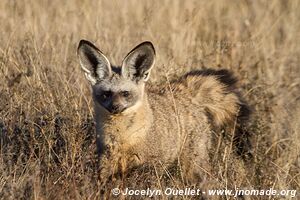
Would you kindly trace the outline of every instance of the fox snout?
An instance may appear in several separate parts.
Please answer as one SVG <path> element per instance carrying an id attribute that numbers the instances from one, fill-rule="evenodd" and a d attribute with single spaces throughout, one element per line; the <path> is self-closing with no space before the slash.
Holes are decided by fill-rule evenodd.
<path id="1" fill-rule="evenodd" d="M 112 94 L 107 100 L 106 102 L 103 102 L 102 106 L 108 111 L 112 114 L 118 114 L 122 112 L 127 108 L 127 104 L 122 97 L 118 94 Z"/>
<path id="2" fill-rule="evenodd" d="M 124 111 L 126 108 L 125 106 L 120 104 L 114 103 L 113 103 L 107 107 L 107 110 L 112 114 L 118 114 Z"/>

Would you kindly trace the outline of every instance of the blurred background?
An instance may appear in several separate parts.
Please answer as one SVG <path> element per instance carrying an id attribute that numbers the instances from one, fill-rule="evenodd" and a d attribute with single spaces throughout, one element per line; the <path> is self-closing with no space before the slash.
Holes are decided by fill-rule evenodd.
<path id="1" fill-rule="evenodd" d="M 135 46 L 145 40 L 152 40 L 157 52 L 156 65 L 149 80 L 151 84 L 164 83 L 168 80 L 179 76 L 192 69 L 221 68 L 232 70 L 239 79 L 242 93 L 254 110 L 248 131 L 253 135 L 253 163 L 240 162 L 226 147 L 226 143 L 217 153 L 212 150 L 216 178 L 224 188 L 236 186 L 258 188 L 299 189 L 300 185 L 300 95 L 300 1 L 295 0 L 253 1 L 248 0 L 238 1 L 216 0 L 207 1 L 187 0 L 140 1 L 136 0 L 121 1 L 71 0 L 67 1 L 51 0 L 28 1 L 0 0 L 0 137 L 1 141 L 0 164 L 0 198 L 25 198 L 48 199 L 52 197 L 93 199 L 110 192 L 109 185 L 106 192 L 99 191 L 94 154 L 95 147 L 94 142 L 93 108 L 89 85 L 81 71 L 76 54 L 77 45 L 81 39 L 91 40 L 116 65 L 120 64 L 124 56 Z M 160 181 L 155 178 L 153 185 L 159 185 Z"/>

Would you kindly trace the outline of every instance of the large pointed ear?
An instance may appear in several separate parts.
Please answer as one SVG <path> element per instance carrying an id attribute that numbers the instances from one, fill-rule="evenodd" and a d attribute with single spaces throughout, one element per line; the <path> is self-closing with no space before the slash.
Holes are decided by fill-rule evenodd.
<path id="1" fill-rule="evenodd" d="M 130 79 L 134 81 L 147 81 L 149 77 L 151 68 L 154 66 L 155 60 L 155 50 L 151 42 L 146 41 L 140 44 L 133 49 L 128 54 L 124 59 L 122 65 L 122 72 L 121 70 L 122 76 L 123 76 Z"/>
<path id="2" fill-rule="evenodd" d="M 111 75 L 111 66 L 109 61 L 101 51 L 90 42 L 85 40 L 81 40 L 78 47 L 77 52 L 77 54 L 79 58 L 81 66 L 85 73 L 86 77 L 93 85 L 96 84 L 97 80 L 100 80 Z"/>

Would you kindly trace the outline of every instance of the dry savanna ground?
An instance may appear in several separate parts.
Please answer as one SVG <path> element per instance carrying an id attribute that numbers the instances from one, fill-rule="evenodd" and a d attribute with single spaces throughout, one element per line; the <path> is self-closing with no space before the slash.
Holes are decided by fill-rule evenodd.
<path id="1" fill-rule="evenodd" d="M 81 71 L 76 55 L 76 50 L 79 40 L 85 38 L 95 43 L 115 64 L 119 64 L 128 51 L 143 40 L 153 41 L 157 51 L 157 61 L 151 77 L 150 84 L 167 84 L 169 80 L 192 69 L 221 68 L 232 70 L 240 80 L 239 84 L 244 97 L 253 109 L 252 117 L 247 129 L 252 143 L 251 158 L 244 158 L 235 153 L 231 134 L 216 134 L 214 138 L 216 144 L 211 151 L 211 163 L 213 170 L 212 178 L 219 183 L 219 188 L 278 189 L 298 190 L 298 200 L 300 189 L 300 50 L 300 1 L 277 0 L 271 1 L 230 1 L 222 0 L 200 1 L 196 0 L 182 1 L 177 0 L 149 1 L 130 0 L 126 1 L 37 0 L 23 1 L 1 0 L 0 5 L 0 173 L 0 199 L 100 199 L 107 195 L 110 200 L 113 187 L 142 189 L 151 188 L 162 189 L 166 187 L 182 188 L 186 186 L 178 171 L 166 170 L 165 174 L 159 174 L 150 166 L 145 166 L 132 172 L 128 175 L 103 186 L 98 177 L 92 102 L 90 88 Z M 252 196 L 251 199 L 291 199 L 289 196 L 264 197 Z M 233 198 L 223 196 L 223 200 Z"/>

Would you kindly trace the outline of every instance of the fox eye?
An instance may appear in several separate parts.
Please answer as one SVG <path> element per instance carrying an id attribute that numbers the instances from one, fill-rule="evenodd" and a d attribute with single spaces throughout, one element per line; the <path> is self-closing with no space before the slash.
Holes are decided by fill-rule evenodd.
<path id="1" fill-rule="evenodd" d="M 105 100 L 109 98 L 110 96 L 111 98 L 112 92 L 110 91 L 103 91 L 100 96 L 101 98 L 101 99 Z"/>
<path id="2" fill-rule="evenodd" d="M 127 91 L 122 91 L 121 94 L 124 98 L 125 96 L 125 98 L 130 96 L 130 93 Z"/>

